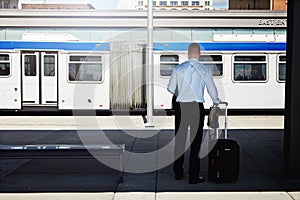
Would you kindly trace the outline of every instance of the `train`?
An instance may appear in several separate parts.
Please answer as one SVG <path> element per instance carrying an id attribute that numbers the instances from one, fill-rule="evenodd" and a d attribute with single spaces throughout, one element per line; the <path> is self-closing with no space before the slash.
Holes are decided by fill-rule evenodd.
<path id="1" fill-rule="evenodd" d="M 70 10 L 66 11 L 58 10 L 2 10 L 0 14 L 0 111 L 12 110 L 17 111 L 44 108 L 59 110 L 131 111 L 144 111 L 147 107 L 147 88 L 150 83 L 153 88 L 153 108 L 157 111 L 167 111 L 172 110 L 172 96 L 166 89 L 171 74 L 174 67 L 187 60 L 187 49 L 189 44 L 193 42 L 199 43 L 201 47 L 200 61 L 211 69 L 221 100 L 229 103 L 228 107 L 229 111 L 284 111 L 285 95 L 287 16 L 286 11 L 233 11 L 229 10 L 217 11 L 154 11 L 153 80 L 148 80 L 147 61 L 147 12 L 130 10 Z M 212 104 L 209 96 L 205 93 L 205 108 L 209 108 Z"/>

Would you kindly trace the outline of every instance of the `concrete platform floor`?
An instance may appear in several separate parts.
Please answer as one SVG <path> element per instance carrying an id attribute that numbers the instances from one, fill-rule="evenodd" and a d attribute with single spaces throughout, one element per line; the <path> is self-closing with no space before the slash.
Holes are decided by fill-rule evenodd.
<path id="1" fill-rule="evenodd" d="M 172 170 L 172 165 L 164 162 L 173 156 L 173 139 L 174 130 L 165 128 L 161 130 L 151 129 L 142 129 L 103 130 L 105 137 L 115 144 L 126 144 L 126 154 L 124 154 L 124 165 L 126 171 L 131 171 L 124 174 L 124 183 L 118 183 L 119 173 L 95 159 L 0 159 L 0 200 L 37 199 L 133 199 L 176 199 L 223 199 L 300 199 L 300 184 L 287 182 L 283 176 L 283 140 L 284 132 L 281 128 L 263 129 L 259 126 L 253 129 L 230 128 L 229 137 L 237 141 L 241 146 L 240 163 L 240 176 L 237 182 L 233 183 L 221 184 L 206 182 L 190 186 L 186 175 L 188 166 L 185 161 L 185 176 L 183 180 L 175 181 Z M 54 125 L 51 129 L 45 130 L 49 125 L 49 120 L 41 131 L 37 128 L 42 126 L 35 124 L 34 130 L 29 130 L 30 125 L 23 129 L 19 126 L 19 130 L 11 130 L 8 125 L 0 131 L 0 138 L 1 144 L 77 144 L 82 142 L 82 136 L 85 143 L 99 143 L 103 135 L 99 138 L 99 130 L 55 130 Z M 201 175 L 207 177 L 207 156 L 202 155 L 201 170 Z M 169 147 L 162 153 L 157 153 L 160 148 Z M 152 171 L 150 165 L 159 168 Z M 207 146 L 203 144 L 203 152 Z M 260 121 L 259 124 L 267 124 Z M 186 161 L 189 159 L 186 154 Z M 61 125 L 56 128 L 61 129 Z M 67 123 L 63 120 L 62 124 Z M 144 172 L 145 168 L 149 171 Z"/>

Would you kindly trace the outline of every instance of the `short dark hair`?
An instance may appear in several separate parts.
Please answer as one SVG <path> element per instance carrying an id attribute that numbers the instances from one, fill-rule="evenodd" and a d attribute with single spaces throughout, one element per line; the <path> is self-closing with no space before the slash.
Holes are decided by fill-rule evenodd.
<path id="1" fill-rule="evenodd" d="M 194 54 L 200 53 L 200 45 L 197 43 L 191 43 L 188 48 L 188 52 Z"/>

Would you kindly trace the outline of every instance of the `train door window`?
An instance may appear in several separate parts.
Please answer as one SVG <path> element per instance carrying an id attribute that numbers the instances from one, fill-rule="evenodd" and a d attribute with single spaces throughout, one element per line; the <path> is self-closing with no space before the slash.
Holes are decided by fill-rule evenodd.
<path id="1" fill-rule="evenodd" d="M 199 61 L 200 59 L 200 62 L 211 69 L 212 75 L 217 77 L 220 76 L 220 77 L 223 76 L 223 59 L 222 55 L 201 55 Z"/>
<path id="2" fill-rule="evenodd" d="M 10 56 L 7 54 L 0 54 L 0 77 L 5 76 L 9 76 L 10 74 Z"/>
<path id="3" fill-rule="evenodd" d="M 253 81 L 258 82 L 265 82 L 267 79 L 267 59 L 265 55 L 238 55 L 234 56 L 234 81 L 243 82 Z"/>
<path id="4" fill-rule="evenodd" d="M 45 55 L 44 58 L 44 76 L 55 76 L 55 65 L 56 61 L 55 60 L 55 56 L 53 55 Z"/>
<path id="5" fill-rule="evenodd" d="M 173 70 L 179 63 L 179 56 L 177 55 L 162 55 L 160 58 L 160 76 L 164 77 L 171 76 Z"/>
<path id="6" fill-rule="evenodd" d="M 278 77 L 278 81 L 281 82 L 285 82 L 286 78 L 286 55 L 279 55 L 278 58 L 278 71 L 277 69 L 278 75 L 277 75 Z"/>
<path id="7" fill-rule="evenodd" d="M 24 61 L 25 67 L 25 76 L 36 76 L 37 72 L 36 59 L 36 55 L 25 55 L 24 60 L 25 58 L 25 63 Z"/>
<path id="8" fill-rule="evenodd" d="M 102 80 L 102 65 L 103 65 L 102 61 L 102 57 L 99 55 L 87 55 L 89 56 L 81 55 L 71 55 L 69 58 L 69 81 L 75 81 L 96 82 L 101 82 Z"/>

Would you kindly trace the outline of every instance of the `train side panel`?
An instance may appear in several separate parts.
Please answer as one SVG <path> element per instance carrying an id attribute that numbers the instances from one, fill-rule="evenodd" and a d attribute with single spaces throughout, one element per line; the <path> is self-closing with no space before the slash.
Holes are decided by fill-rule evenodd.
<path id="1" fill-rule="evenodd" d="M 222 57 L 222 69 L 218 72 L 214 71 L 217 75 L 214 76 L 214 81 L 218 90 L 219 98 L 223 101 L 229 102 L 229 108 L 238 110 L 249 109 L 284 109 L 284 99 L 285 87 L 284 80 L 280 81 L 279 78 L 279 64 L 280 56 L 285 57 L 285 51 L 230 51 L 226 52 L 216 51 L 203 51 L 203 56 L 209 56 L 205 59 L 211 59 L 210 61 L 204 61 L 205 65 L 213 67 L 215 70 L 220 62 L 216 61 L 214 64 L 211 60 L 214 60 L 216 55 L 220 58 Z M 171 74 L 169 72 L 168 76 L 161 76 L 163 70 L 166 69 L 170 70 L 171 66 L 176 67 L 173 61 L 178 61 L 177 65 L 187 60 L 186 52 L 180 52 L 176 51 L 156 51 L 154 56 L 155 60 L 154 83 L 154 109 L 167 109 L 171 108 L 171 103 L 172 95 L 170 95 L 166 88 Z M 205 108 L 209 108 L 213 103 L 206 90 L 204 94 L 205 104 L 204 103 Z M 172 58 L 163 58 L 163 56 L 168 56 Z M 178 60 L 174 59 L 178 55 Z"/>
<path id="2" fill-rule="evenodd" d="M 172 107 L 172 97 L 173 95 L 167 91 L 167 88 L 169 81 L 171 73 L 171 68 L 175 67 L 179 64 L 187 60 L 187 53 L 185 52 L 170 52 L 156 51 L 154 54 L 154 109 L 171 109 Z"/>
<path id="3" fill-rule="evenodd" d="M 1 52 L 0 53 L 0 85 L 0 109 L 21 109 L 21 81 L 20 76 L 21 78 L 20 57 L 20 53 L 16 51 L 3 51 Z"/>
<path id="4" fill-rule="evenodd" d="M 277 61 L 278 53 L 250 53 L 246 54 L 242 52 L 226 56 L 225 63 L 226 68 L 225 75 L 222 79 L 222 81 L 225 93 L 225 99 L 229 104 L 228 108 L 231 109 L 284 109 L 284 101 L 285 95 L 284 82 L 278 82 L 278 65 Z M 261 55 L 266 57 L 266 72 L 265 76 L 267 76 L 261 80 L 236 80 L 235 75 L 235 66 L 234 56 L 242 56 L 244 55 L 257 56 L 261 56 Z"/>
<path id="5" fill-rule="evenodd" d="M 109 96 L 109 66 L 108 64 L 109 60 L 109 56 L 108 52 L 104 53 L 103 52 L 99 53 L 83 52 L 80 53 L 76 52 L 64 52 L 60 54 L 60 58 L 59 65 L 61 66 L 60 70 L 59 83 L 59 109 L 89 110 L 93 110 L 110 109 Z M 73 58 L 75 63 L 77 58 L 89 59 L 93 60 L 100 58 L 101 65 L 98 66 L 102 68 L 101 73 L 101 77 L 94 78 L 84 77 L 85 76 L 90 76 L 96 74 L 87 74 L 83 71 L 82 74 L 77 74 L 77 78 L 73 80 L 69 77 L 72 73 L 70 70 L 73 63 L 70 62 Z M 89 66 L 93 65 L 92 61 L 91 63 L 79 63 L 79 65 L 85 65 Z M 89 81 L 94 80 L 96 81 Z"/>

